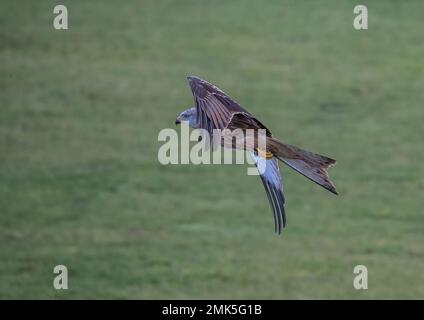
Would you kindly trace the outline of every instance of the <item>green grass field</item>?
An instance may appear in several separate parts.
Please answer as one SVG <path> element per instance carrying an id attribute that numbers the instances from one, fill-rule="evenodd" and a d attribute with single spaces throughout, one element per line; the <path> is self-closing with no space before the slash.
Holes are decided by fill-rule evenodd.
<path id="1" fill-rule="evenodd" d="M 313 299 L 424 298 L 423 121 L 424 81 L 424 3 L 420 1 L 208 1 L 59 1 L 69 8 L 69 30 L 59 31 L 52 27 L 54 1 L 1 1 L 0 21 L 0 298 L 228 298 Z M 186 79 L 187 74 L 196 74 L 218 85 L 260 119 L 283 141 L 336 158 L 339 164 L 329 171 L 341 195 L 337 198 L 285 166 L 281 166 L 287 201 L 288 225 L 281 236 L 274 234 L 273 218 L 259 177 L 246 176 L 246 166 L 190 165 L 161 166 L 157 159 L 159 130 L 174 126 L 176 115 L 194 103 Z M 364 3 L 369 9 L 369 30 L 359 32 L 352 27 L 354 5 Z M 69 290 L 56 291 L 53 287 L 53 266 L 64 263 L 69 268 Z M 353 288 L 353 268 L 360 263 L 368 267 L 369 289 L 358 291 Z"/>

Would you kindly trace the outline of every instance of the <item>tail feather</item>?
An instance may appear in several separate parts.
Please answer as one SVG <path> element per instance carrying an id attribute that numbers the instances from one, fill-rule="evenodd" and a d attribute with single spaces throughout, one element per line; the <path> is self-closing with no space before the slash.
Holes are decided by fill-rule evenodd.
<path id="1" fill-rule="evenodd" d="M 329 191 L 335 194 L 338 194 L 334 185 L 330 180 L 326 169 L 335 164 L 337 160 L 308 151 L 281 142 L 273 138 L 268 138 L 269 148 L 272 153 L 280 160 L 290 167 Z"/>

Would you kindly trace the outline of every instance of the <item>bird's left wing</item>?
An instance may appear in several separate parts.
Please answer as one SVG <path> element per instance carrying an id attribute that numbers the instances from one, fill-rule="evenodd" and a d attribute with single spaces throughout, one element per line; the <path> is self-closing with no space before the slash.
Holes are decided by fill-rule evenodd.
<path id="1" fill-rule="evenodd" d="M 275 232 L 281 233 L 282 228 L 284 228 L 286 224 L 286 219 L 284 205 L 285 201 L 280 173 L 279 168 L 278 161 L 275 157 L 268 159 L 254 153 L 251 153 L 252 158 L 254 161 L 260 172 L 260 177 L 262 181 L 272 210 L 274 214 Z"/>

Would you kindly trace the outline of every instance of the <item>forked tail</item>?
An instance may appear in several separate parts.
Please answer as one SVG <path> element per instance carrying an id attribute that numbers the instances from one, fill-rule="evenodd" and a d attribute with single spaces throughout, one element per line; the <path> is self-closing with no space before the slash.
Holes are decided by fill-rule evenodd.
<path id="1" fill-rule="evenodd" d="M 324 188 L 333 193 L 338 194 L 334 185 L 330 180 L 326 169 L 335 164 L 336 160 L 292 146 L 281 142 L 273 138 L 268 137 L 267 141 L 270 151 L 280 160 L 290 167 Z"/>

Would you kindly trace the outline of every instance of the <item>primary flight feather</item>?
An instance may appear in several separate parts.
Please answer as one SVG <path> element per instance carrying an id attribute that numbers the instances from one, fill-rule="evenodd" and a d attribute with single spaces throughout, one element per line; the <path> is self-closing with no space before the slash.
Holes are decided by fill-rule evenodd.
<path id="1" fill-rule="evenodd" d="M 259 173 L 274 215 L 275 231 L 280 233 L 286 224 L 286 218 L 284 206 L 285 202 L 278 161 L 279 160 L 332 193 L 337 194 L 336 188 L 330 180 L 326 169 L 335 164 L 336 160 L 286 144 L 272 137 L 271 131 L 219 88 L 196 76 L 188 76 L 188 81 L 195 100 L 195 106 L 184 111 L 176 118 L 176 125 L 186 120 L 192 128 L 206 129 L 213 138 L 213 130 L 218 129 L 223 130 L 227 129 L 231 131 L 238 129 L 244 130 L 251 129 L 257 131 L 261 129 L 266 131 L 266 146 L 265 150 L 258 149 L 260 144 L 256 141 L 252 144 L 253 148 L 246 148 L 246 144 L 234 144 L 233 140 L 228 141 L 224 139 L 220 140 L 221 145 L 235 149 L 243 149 L 249 152 L 257 167 L 265 162 L 264 171 Z M 259 139 L 256 134 L 254 140 Z"/>

